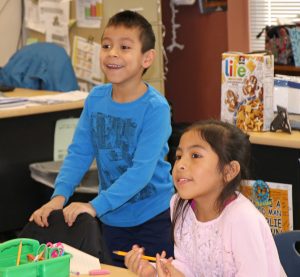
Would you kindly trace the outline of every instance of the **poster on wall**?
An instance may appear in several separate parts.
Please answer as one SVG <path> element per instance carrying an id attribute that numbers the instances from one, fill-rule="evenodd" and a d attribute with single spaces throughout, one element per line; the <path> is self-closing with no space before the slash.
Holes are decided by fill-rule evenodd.
<path id="1" fill-rule="evenodd" d="M 197 0 L 199 1 L 199 5 L 200 13 L 208 13 L 220 11 L 226 11 L 227 9 L 227 0 Z"/>
<path id="2" fill-rule="evenodd" d="M 265 217 L 271 229 L 273 235 L 286 231 L 293 230 L 293 218 L 292 195 L 292 185 L 288 184 L 269 182 L 261 180 L 247 180 L 246 184 L 241 186 L 241 191 L 258 209 Z"/>
<path id="3" fill-rule="evenodd" d="M 24 18 L 25 16 L 25 24 L 26 28 L 39 32 L 44 33 L 48 30 L 47 29 L 46 22 L 50 22 L 52 23 L 55 18 L 62 24 L 68 25 L 70 16 L 70 5 L 69 1 L 53 0 L 42 0 L 36 1 L 28 0 L 24 0 L 25 13 Z"/>
<path id="4" fill-rule="evenodd" d="M 103 11 L 102 0 L 76 0 L 76 13 L 77 25 L 78 27 L 87 28 L 100 28 L 101 24 L 102 17 Z"/>
<path id="5" fill-rule="evenodd" d="M 94 85 L 96 85 L 104 82 L 104 76 L 100 68 L 100 55 L 101 45 L 92 40 L 93 38 L 86 39 L 82 37 L 78 36 L 74 36 L 73 44 L 72 61 L 76 76 L 79 80 L 83 80 Z"/>

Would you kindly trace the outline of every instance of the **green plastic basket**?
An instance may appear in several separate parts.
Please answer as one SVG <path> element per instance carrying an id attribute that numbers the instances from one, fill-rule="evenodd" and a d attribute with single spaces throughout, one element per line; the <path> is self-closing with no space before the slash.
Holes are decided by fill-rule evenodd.
<path id="1" fill-rule="evenodd" d="M 31 254 L 35 255 L 40 245 L 37 240 L 23 238 L 16 239 L 10 240 L 0 244 L 0 277 L 70 277 L 70 261 L 71 255 L 68 253 L 64 253 L 64 255 L 59 257 L 35 262 L 27 262 L 27 254 Z M 21 239 L 22 241 L 22 250 L 21 254 L 20 263 L 18 267 L 16 264 L 19 246 Z"/>

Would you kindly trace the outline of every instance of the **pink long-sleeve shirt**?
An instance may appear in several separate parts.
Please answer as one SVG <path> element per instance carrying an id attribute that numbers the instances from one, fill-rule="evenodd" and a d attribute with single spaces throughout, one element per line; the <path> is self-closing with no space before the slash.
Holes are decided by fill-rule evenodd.
<path id="1" fill-rule="evenodd" d="M 181 222 L 177 223 L 175 229 L 175 236 L 176 242 L 174 250 L 175 258 L 173 265 L 187 277 L 197 276 L 214 277 L 220 276 L 225 277 L 233 276 L 254 277 L 270 277 L 285 276 L 281 266 L 276 246 L 270 229 L 264 217 L 248 199 L 239 193 L 237 198 L 226 206 L 218 218 L 208 222 L 201 222 L 196 219 L 193 209 L 189 207 L 181 230 Z M 173 211 L 176 194 L 171 198 L 171 216 Z"/>

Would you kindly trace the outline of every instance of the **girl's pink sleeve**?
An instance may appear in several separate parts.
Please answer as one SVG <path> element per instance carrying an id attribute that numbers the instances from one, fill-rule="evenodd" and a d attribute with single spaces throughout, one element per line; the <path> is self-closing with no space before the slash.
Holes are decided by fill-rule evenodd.
<path id="1" fill-rule="evenodd" d="M 281 276 L 281 266 L 276 246 L 272 234 L 268 225 L 262 215 L 250 212 L 245 216 L 241 216 L 236 220 L 235 220 L 231 227 L 231 234 L 232 250 L 237 270 L 236 277 L 241 276 L 271 277 L 277 277 Z"/>

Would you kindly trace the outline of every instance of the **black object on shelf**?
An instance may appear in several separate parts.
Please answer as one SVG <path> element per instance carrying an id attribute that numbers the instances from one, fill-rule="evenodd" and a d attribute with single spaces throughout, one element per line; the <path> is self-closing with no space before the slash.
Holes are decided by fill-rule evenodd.
<path id="1" fill-rule="evenodd" d="M 283 130 L 281 131 L 287 132 L 291 134 L 291 126 L 288 118 L 287 109 L 278 105 L 277 106 L 277 115 L 271 123 L 270 127 L 270 131 L 274 132 L 278 130 Z"/>

